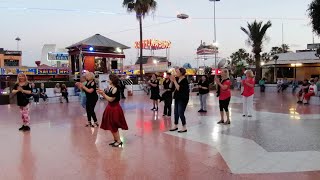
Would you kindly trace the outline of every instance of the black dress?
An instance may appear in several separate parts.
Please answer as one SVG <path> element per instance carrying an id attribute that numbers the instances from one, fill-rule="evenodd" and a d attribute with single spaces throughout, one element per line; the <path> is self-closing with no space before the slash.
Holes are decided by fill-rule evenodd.
<path id="1" fill-rule="evenodd" d="M 94 110 L 95 107 L 98 100 L 98 96 L 96 90 L 96 83 L 93 81 L 87 81 L 85 87 L 89 89 L 93 89 L 93 92 L 91 93 L 85 91 L 86 97 L 87 98 L 86 103 L 86 107 L 88 122 L 91 123 L 91 118 L 95 121 L 93 122 L 97 122 L 97 118 L 95 113 Z"/>
<path id="2" fill-rule="evenodd" d="M 151 95 L 150 99 L 154 100 L 158 100 L 160 99 L 160 95 L 159 82 L 158 80 L 151 80 L 149 81 L 153 84 L 154 84 L 158 85 L 154 87 L 152 85 L 150 89 L 151 91 Z"/>
<path id="3" fill-rule="evenodd" d="M 166 90 L 166 91 L 162 96 L 162 100 L 164 100 L 164 113 L 162 114 L 166 115 L 171 116 L 171 109 L 173 96 L 172 94 L 175 88 L 174 89 L 174 85 L 172 81 L 166 79 L 163 83 L 164 90 Z"/>
<path id="4" fill-rule="evenodd" d="M 120 99 L 120 91 L 117 87 L 117 90 L 115 94 L 112 93 L 113 89 L 114 88 L 110 88 L 106 95 L 110 97 L 115 97 L 114 101 L 110 102 L 108 102 L 108 104 L 103 114 L 103 116 L 100 129 L 109 130 L 114 133 L 118 131 L 119 127 L 120 128 L 124 130 L 128 130 L 128 128 L 123 111 L 119 103 Z"/>
<path id="5" fill-rule="evenodd" d="M 17 92 L 16 97 L 17 95 L 17 105 L 20 107 L 24 107 L 28 105 L 30 101 L 29 100 L 29 99 L 32 95 L 21 93 L 23 92 Z M 31 91 L 33 89 L 31 88 L 29 83 L 27 83 L 23 86 L 21 86 L 23 90 Z M 20 84 L 15 84 L 13 89 L 16 90 L 18 89 L 19 85 Z"/>

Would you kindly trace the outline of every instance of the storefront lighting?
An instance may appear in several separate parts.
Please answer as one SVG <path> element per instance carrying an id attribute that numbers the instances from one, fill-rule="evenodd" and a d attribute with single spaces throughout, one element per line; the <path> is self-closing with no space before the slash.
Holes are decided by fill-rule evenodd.
<path id="1" fill-rule="evenodd" d="M 89 51 L 93 52 L 92 51 L 95 49 L 93 47 L 89 47 Z"/>
<path id="2" fill-rule="evenodd" d="M 293 67 L 302 66 L 302 63 L 295 63 L 290 65 Z"/>
<path id="3" fill-rule="evenodd" d="M 122 51 L 118 46 L 116 49 L 116 52 L 121 53 Z"/>

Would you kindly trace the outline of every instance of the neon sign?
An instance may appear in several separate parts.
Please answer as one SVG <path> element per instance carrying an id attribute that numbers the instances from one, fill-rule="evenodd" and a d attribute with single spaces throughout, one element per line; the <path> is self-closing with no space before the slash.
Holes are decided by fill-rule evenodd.
<path id="1" fill-rule="evenodd" d="M 167 49 L 171 47 L 171 42 L 169 41 L 165 41 L 153 39 L 149 39 L 147 40 L 143 40 L 142 43 L 142 48 L 145 49 L 157 50 L 162 49 Z M 136 49 L 140 49 L 140 41 L 136 41 L 138 42 L 135 42 L 135 47 Z"/>

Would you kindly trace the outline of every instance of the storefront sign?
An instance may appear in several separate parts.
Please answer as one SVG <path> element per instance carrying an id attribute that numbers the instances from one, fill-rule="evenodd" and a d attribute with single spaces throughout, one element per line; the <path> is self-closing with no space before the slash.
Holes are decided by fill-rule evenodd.
<path id="1" fill-rule="evenodd" d="M 0 75 L 4 75 L 5 73 L 5 69 L 1 68 L 0 69 Z"/>
<path id="2" fill-rule="evenodd" d="M 38 73 L 37 74 L 42 75 L 55 74 L 53 75 L 58 74 L 57 71 L 57 69 L 38 69 Z"/>
<path id="3" fill-rule="evenodd" d="M 19 68 L 17 69 L 16 70 L 16 74 L 23 73 L 27 75 L 35 75 L 37 73 L 37 69 L 31 68 L 27 69 L 29 68 Z"/>
<path id="4" fill-rule="evenodd" d="M 70 74 L 69 73 L 69 70 L 67 69 L 59 69 L 59 74 L 66 75 Z"/>
<path id="5" fill-rule="evenodd" d="M 150 49 L 154 50 L 163 49 L 167 49 L 171 47 L 171 42 L 169 41 L 165 41 L 153 39 L 147 39 L 149 40 L 144 40 L 142 41 L 142 45 L 143 49 Z M 140 41 L 136 41 L 138 42 L 135 42 L 135 48 L 138 49 L 140 48 Z"/>
<path id="6" fill-rule="evenodd" d="M 51 61 L 68 61 L 69 59 L 69 54 L 67 53 L 49 52 L 51 53 L 48 53 L 48 60 Z"/>

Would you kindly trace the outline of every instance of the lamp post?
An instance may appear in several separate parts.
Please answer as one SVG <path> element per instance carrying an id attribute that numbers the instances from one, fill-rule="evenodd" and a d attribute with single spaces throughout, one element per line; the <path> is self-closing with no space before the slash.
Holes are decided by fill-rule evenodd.
<path id="1" fill-rule="evenodd" d="M 297 67 L 303 66 L 302 65 L 301 63 L 294 63 L 290 65 L 293 67 L 294 67 L 294 78 L 296 81 L 296 71 Z"/>
<path id="2" fill-rule="evenodd" d="M 18 37 L 14 39 L 17 41 L 17 51 L 19 51 L 19 42 L 22 40 Z"/>
<path id="3" fill-rule="evenodd" d="M 214 3 L 214 42 L 215 46 L 217 44 L 216 31 L 216 2 L 221 0 L 209 0 L 209 1 Z M 215 68 L 217 68 L 217 54 L 215 51 L 214 55 L 215 63 Z"/>

